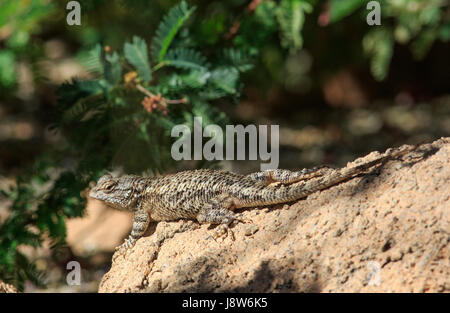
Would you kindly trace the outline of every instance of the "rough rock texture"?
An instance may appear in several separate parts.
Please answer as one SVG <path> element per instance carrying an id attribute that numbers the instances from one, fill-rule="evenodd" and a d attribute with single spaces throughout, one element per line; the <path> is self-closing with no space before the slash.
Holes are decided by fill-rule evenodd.
<path id="1" fill-rule="evenodd" d="M 18 293 L 18 291 L 15 287 L 0 280 L 0 293 Z"/>
<path id="2" fill-rule="evenodd" d="M 450 292 L 450 185 L 450 138 L 443 138 L 431 144 L 422 145 L 400 159 L 391 161 L 369 173 L 310 196 L 293 204 L 265 208 L 241 210 L 242 218 L 251 220 L 252 224 L 238 224 L 233 228 L 236 240 L 226 239 L 222 242 L 213 241 L 211 228 L 191 221 L 165 222 L 151 225 L 146 236 L 138 240 L 136 245 L 125 258 L 119 257 L 100 283 L 99 292 L 220 292 L 224 291 L 241 292 Z"/>

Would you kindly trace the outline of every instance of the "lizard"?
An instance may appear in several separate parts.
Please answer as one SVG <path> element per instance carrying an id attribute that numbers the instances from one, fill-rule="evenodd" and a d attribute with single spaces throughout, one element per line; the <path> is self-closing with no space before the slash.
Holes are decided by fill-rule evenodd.
<path id="1" fill-rule="evenodd" d="M 234 235 L 230 227 L 237 222 L 247 222 L 238 218 L 233 209 L 264 206 L 285 203 L 304 198 L 311 194 L 348 180 L 374 167 L 411 150 L 410 146 L 403 146 L 396 149 L 388 149 L 385 153 L 379 154 L 373 159 L 353 166 L 336 169 L 328 167 L 322 167 L 293 171 L 281 169 L 267 170 L 246 175 L 226 171 L 209 169 L 189 170 L 157 177 L 144 177 L 133 175 L 126 175 L 117 177 L 107 174 L 101 177 L 89 193 L 90 197 L 104 202 L 107 206 L 121 210 L 126 210 L 134 212 L 132 231 L 127 239 L 115 249 L 122 255 L 132 248 L 138 239 L 143 236 L 150 222 L 171 221 L 182 219 L 189 219 L 196 220 L 201 224 L 207 223 L 220 225 L 213 239 L 226 235 L 234 239 Z"/>

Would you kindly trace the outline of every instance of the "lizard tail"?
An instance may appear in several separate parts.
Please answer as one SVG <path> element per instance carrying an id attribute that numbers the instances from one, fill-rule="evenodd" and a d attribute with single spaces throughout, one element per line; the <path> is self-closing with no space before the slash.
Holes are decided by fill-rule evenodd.
<path id="1" fill-rule="evenodd" d="M 330 187 L 352 178 L 356 175 L 366 171 L 373 167 L 384 163 L 388 160 L 399 156 L 414 149 L 414 146 L 403 146 L 397 149 L 389 149 L 384 153 L 368 162 L 364 162 L 355 166 L 334 170 L 327 175 L 307 180 L 303 180 L 292 184 L 282 185 L 284 184 L 274 184 L 260 188 L 251 201 L 253 206 L 268 205 L 288 202 L 303 198 L 313 193 Z"/>

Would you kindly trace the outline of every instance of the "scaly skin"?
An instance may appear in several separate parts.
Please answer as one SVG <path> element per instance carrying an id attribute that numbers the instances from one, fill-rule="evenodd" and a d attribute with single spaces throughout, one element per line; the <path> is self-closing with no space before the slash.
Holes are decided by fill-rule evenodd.
<path id="1" fill-rule="evenodd" d="M 219 171 L 206 169 L 181 172 L 160 177 L 151 178 L 129 175 L 115 178 L 110 175 L 106 175 L 100 178 L 97 184 L 90 192 L 90 197 L 103 201 L 109 206 L 121 210 L 128 210 L 134 212 L 133 228 L 129 238 L 118 248 L 121 255 L 134 244 L 144 233 L 151 221 L 170 221 L 180 219 L 196 219 L 199 223 L 221 224 L 216 237 L 225 233 L 233 235 L 229 227 L 234 221 L 240 221 L 232 211 L 237 208 L 262 206 L 289 202 L 303 198 L 317 191 L 325 189 L 349 179 L 409 150 L 401 149 L 388 149 L 384 154 L 380 154 L 372 160 L 352 167 L 347 167 L 340 169 L 332 169 L 325 167 L 293 172 L 286 170 L 271 170 L 244 175 L 223 171 Z"/>

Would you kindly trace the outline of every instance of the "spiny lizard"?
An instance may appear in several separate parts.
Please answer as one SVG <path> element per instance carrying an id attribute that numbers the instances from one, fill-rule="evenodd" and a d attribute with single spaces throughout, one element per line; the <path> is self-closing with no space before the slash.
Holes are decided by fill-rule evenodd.
<path id="1" fill-rule="evenodd" d="M 134 211 L 133 227 L 129 238 L 118 248 L 120 256 L 135 244 L 136 240 L 143 235 L 151 221 L 170 221 L 180 219 L 196 219 L 199 223 L 220 224 L 215 237 L 230 234 L 233 238 L 233 234 L 229 227 L 232 223 L 241 221 L 233 212 L 234 208 L 255 207 L 289 202 L 303 198 L 317 191 L 322 190 L 347 180 L 405 152 L 410 151 L 412 147 L 405 146 L 395 149 L 388 149 L 384 154 L 379 154 L 373 159 L 354 166 L 335 169 L 324 167 L 297 171 L 281 170 L 269 170 L 246 175 L 208 169 L 185 171 L 160 177 L 146 178 L 132 175 L 128 175 L 115 178 L 110 175 L 103 176 L 98 180 L 97 184 L 90 192 L 90 197 L 97 199 L 116 209 Z"/>

